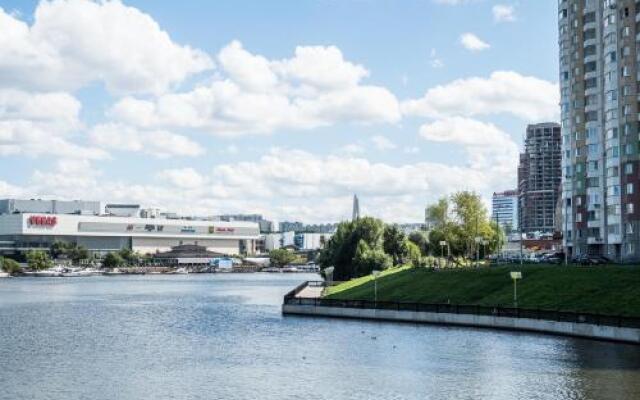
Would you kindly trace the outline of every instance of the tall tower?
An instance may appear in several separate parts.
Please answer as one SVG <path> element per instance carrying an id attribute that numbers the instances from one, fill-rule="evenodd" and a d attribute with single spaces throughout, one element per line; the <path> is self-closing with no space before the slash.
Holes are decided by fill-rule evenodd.
<path id="1" fill-rule="evenodd" d="M 639 32 L 636 22 L 640 6 L 635 0 L 559 0 L 559 31 L 561 107 L 563 146 L 562 208 L 564 219 L 564 243 L 569 255 L 589 253 L 606 255 L 616 260 L 635 261 L 640 260 L 639 229 L 639 212 L 634 209 L 639 200 L 638 147 L 639 131 L 637 46 L 639 41 L 636 37 Z"/>
<path id="2" fill-rule="evenodd" d="M 354 193 L 353 201 L 352 220 L 354 221 L 360 218 L 360 214 L 359 201 L 358 197 Z"/>

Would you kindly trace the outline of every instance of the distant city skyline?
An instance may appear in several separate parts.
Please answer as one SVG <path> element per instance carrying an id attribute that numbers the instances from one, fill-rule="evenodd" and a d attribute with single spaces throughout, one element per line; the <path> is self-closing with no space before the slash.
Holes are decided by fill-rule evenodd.
<path id="1" fill-rule="evenodd" d="M 557 2 L 490 0 L 464 1 L 424 0 L 404 1 L 225 1 L 207 2 L 115 1 L 94 2 L 75 0 L 33 1 L 0 0 L 0 198 L 54 198 L 133 202 L 190 215 L 258 213 L 272 220 L 312 223 L 348 220 L 352 215 L 353 193 L 358 193 L 361 214 L 399 223 L 423 221 L 424 205 L 456 190 L 477 190 L 489 206 L 493 192 L 516 186 L 517 164 L 526 125 L 559 120 Z"/>

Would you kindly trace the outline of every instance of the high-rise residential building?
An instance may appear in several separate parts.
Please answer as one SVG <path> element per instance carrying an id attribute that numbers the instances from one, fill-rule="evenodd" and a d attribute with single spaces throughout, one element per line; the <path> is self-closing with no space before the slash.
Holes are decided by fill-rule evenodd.
<path id="1" fill-rule="evenodd" d="M 636 36 L 640 31 L 636 23 L 639 17 L 640 5 L 636 0 L 559 0 L 559 15 L 560 81 L 563 142 L 563 165 L 562 208 L 564 216 L 564 243 L 570 255 L 589 253 L 606 255 L 617 260 L 630 261 L 640 259 L 639 232 L 637 204 L 639 199 L 638 148 L 638 51 L 639 41 Z"/>
<path id="2" fill-rule="evenodd" d="M 518 194 L 517 190 L 508 190 L 506 191 L 493 193 L 492 202 L 492 220 L 499 224 L 507 234 L 518 230 Z"/>
<path id="3" fill-rule="evenodd" d="M 520 154 L 520 162 L 518 167 L 519 217 L 519 225 L 522 233 L 529 234 L 554 234 L 554 218 L 562 172 L 561 165 L 561 130 L 559 124 L 550 122 L 531 125 L 527 127 L 524 143 L 524 152 Z"/>

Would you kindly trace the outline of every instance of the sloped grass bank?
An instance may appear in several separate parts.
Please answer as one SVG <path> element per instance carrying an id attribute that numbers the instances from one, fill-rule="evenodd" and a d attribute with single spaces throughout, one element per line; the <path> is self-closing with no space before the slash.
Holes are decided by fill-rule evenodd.
<path id="1" fill-rule="evenodd" d="M 518 281 L 518 304 L 520 308 L 568 311 L 640 317 L 640 267 L 632 266 L 568 267 L 560 266 L 503 266 L 493 267 L 436 270 L 409 268 L 400 268 L 384 271 L 377 279 L 379 301 L 440 303 L 509 307 L 513 306 L 513 283 L 509 276 L 509 271 L 521 271 L 523 279 Z M 372 276 L 367 276 L 327 288 L 325 294 L 327 298 L 351 300 L 374 300 L 374 284 Z"/>

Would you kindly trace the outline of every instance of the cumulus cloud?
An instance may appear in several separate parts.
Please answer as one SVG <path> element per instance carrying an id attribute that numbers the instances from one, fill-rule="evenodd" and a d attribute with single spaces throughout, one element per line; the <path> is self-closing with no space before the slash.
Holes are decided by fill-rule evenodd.
<path id="1" fill-rule="evenodd" d="M 558 118 L 559 89 L 558 85 L 535 77 L 524 76 L 512 71 L 498 71 L 491 74 L 489 78 L 474 77 L 456 80 L 450 83 L 429 89 L 422 98 L 405 101 L 402 106 L 405 114 L 410 115 L 437 118 L 458 115 L 468 117 L 480 115 L 510 114 L 528 121 L 545 120 L 553 120 Z"/>
<path id="2" fill-rule="evenodd" d="M 497 172 L 491 169 L 477 169 L 470 166 L 452 166 L 431 162 L 406 163 L 396 165 L 371 161 L 360 156 L 336 155 L 319 156 L 302 150 L 273 148 L 256 160 L 219 164 L 206 171 L 197 171 L 191 168 L 161 170 L 152 183 L 139 184 L 133 180 L 112 180 L 107 178 L 87 160 L 60 161 L 52 168 L 35 171 L 28 183 L 28 191 L 18 187 L 11 187 L 11 191 L 31 196 L 66 198 L 89 198 L 110 201 L 133 201 L 152 207 L 160 207 L 185 214 L 209 215 L 220 212 L 259 212 L 276 219 L 296 218 L 311 222 L 334 221 L 349 218 L 351 209 L 351 197 L 355 191 L 361 197 L 364 212 L 391 221 L 421 221 L 423 214 L 424 204 L 445 193 L 464 188 L 490 194 Z"/>
<path id="3" fill-rule="evenodd" d="M 26 155 L 30 156 L 49 155 L 69 157 L 96 158 L 105 158 L 109 155 L 100 149 L 85 147 L 72 143 L 73 135 L 83 127 L 78 117 L 81 107 L 80 102 L 72 96 L 64 92 L 33 93 L 12 89 L 0 89 L 0 155 Z"/>
<path id="4" fill-rule="evenodd" d="M 133 127 L 120 124 L 110 123 L 96 125 L 91 129 L 90 138 L 95 145 L 106 149 L 111 149 L 117 151 L 126 151 L 146 153 L 161 158 L 166 158 L 172 156 L 197 156 L 204 153 L 204 148 L 200 145 L 187 137 L 163 130 L 140 130 Z"/>
<path id="5" fill-rule="evenodd" d="M 309 129 L 345 122 L 369 124 L 374 123 L 394 123 L 400 119 L 399 105 L 395 96 L 384 87 L 365 85 L 360 82 L 370 73 L 363 67 L 345 60 L 340 50 L 333 46 L 315 46 L 297 47 L 292 58 L 280 60 L 269 60 L 262 56 L 249 53 L 239 42 L 234 41 L 220 51 L 218 57 L 222 76 L 211 83 L 186 92 L 161 95 L 154 99 L 142 99 L 134 97 L 123 98 L 110 109 L 108 115 L 115 120 L 139 127 L 172 129 L 177 128 L 191 128 L 204 130 L 213 134 L 230 136 L 251 133 L 269 133 L 279 129 Z"/>
<path id="6" fill-rule="evenodd" d="M 517 166 L 519 152 L 517 145 L 508 134 L 493 124 L 462 117 L 453 117 L 425 124 L 420 127 L 420 135 L 425 139 L 433 142 L 452 143 L 462 147 L 466 151 L 469 167 L 480 170 L 491 170 L 490 179 L 495 183 L 504 182 L 505 178 L 514 176 Z"/>
<path id="7" fill-rule="evenodd" d="M 516 20 L 515 12 L 515 8 L 510 5 L 501 4 L 497 4 L 492 7 L 492 11 L 493 17 L 495 22 L 512 22 Z"/>
<path id="8" fill-rule="evenodd" d="M 182 168 L 180 169 L 170 169 L 162 171 L 157 175 L 158 179 L 164 183 L 168 183 L 176 187 L 189 189 L 202 187 L 206 182 L 206 178 L 192 168 Z"/>
<path id="9" fill-rule="evenodd" d="M 488 49 L 491 47 L 490 45 L 479 38 L 479 37 L 472 33 L 465 33 L 460 36 L 460 42 L 464 48 L 473 52 L 477 52 Z"/>
<path id="10" fill-rule="evenodd" d="M 211 68 L 213 64 L 211 59 L 201 51 L 176 44 L 151 17 L 135 8 L 126 6 L 117 0 L 99 2 L 76 0 L 40 1 L 36 9 L 31 25 L 0 9 L 0 86 L 21 88 L 31 90 L 74 90 L 93 82 L 103 82 L 109 90 L 115 93 L 160 93 L 179 83 L 189 76 Z"/>

